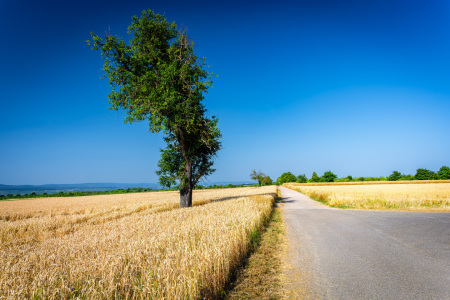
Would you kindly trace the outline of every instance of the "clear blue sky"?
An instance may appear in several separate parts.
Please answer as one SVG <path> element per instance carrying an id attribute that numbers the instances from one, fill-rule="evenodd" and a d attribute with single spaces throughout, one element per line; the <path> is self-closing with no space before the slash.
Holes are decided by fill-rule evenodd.
<path id="1" fill-rule="evenodd" d="M 413 1 L 399 0 L 338 1 L 334 0 L 282 1 L 164 1 L 69 0 L 62 1 L 0 0 L 0 184 L 84 183 L 89 182 L 158 182 L 155 173 L 160 148 L 164 146 L 161 136 L 150 134 L 146 123 L 123 125 L 124 114 L 108 110 L 107 95 L 110 89 L 107 80 L 99 80 L 103 75 L 100 54 L 86 45 L 91 31 L 101 35 L 107 30 L 124 37 L 132 15 L 139 15 L 142 10 L 150 9 L 185 27 L 196 44 L 197 54 L 205 57 L 211 71 L 219 75 L 206 98 L 205 104 L 210 114 L 218 116 L 224 144 L 215 164 L 217 170 L 209 181 L 245 181 L 252 169 L 260 169 L 275 179 L 285 171 L 309 176 L 315 171 L 320 175 L 329 169 L 339 176 L 388 176 L 393 170 L 414 174 L 417 168 L 437 170 L 443 165 L 450 165 L 450 2 L 446 0 Z"/>

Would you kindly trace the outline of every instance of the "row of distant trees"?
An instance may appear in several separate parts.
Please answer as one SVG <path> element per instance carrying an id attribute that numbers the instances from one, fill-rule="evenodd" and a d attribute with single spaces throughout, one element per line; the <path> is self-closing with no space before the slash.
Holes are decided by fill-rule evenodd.
<path id="1" fill-rule="evenodd" d="M 398 171 L 393 171 L 393 172 L 388 178 L 389 181 L 406 180 L 446 180 L 450 179 L 450 168 L 447 166 L 442 166 L 437 172 L 430 170 L 421 168 L 417 169 L 416 173 L 414 176 L 410 174 L 402 174 Z"/>
<path id="2" fill-rule="evenodd" d="M 318 176 L 317 172 L 313 172 L 312 177 L 308 179 L 305 174 L 303 174 L 296 176 L 292 173 L 290 172 L 286 172 L 281 175 L 276 181 L 276 185 L 280 185 L 284 183 L 291 182 L 305 183 L 312 182 L 333 182 L 338 181 L 338 176 L 332 172 L 330 171 L 326 171 L 322 176 Z"/>
<path id="3" fill-rule="evenodd" d="M 121 189 L 105 191 L 90 191 L 68 192 L 62 192 L 49 194 L 47 193 L 39 194 L 35 192 L 28 194 L 15 194 L 0 195 L 0 200 L 9 199 L 21 199 L 32 198 L 55 197 L 71 197 L 80 196 L 103 195 L 118 194 L 152 192 L 159 191 L 162 190 L 154 190 L 149 188 L 145 188 L 135 187 L 136 188 Z M 239 184 L 217 185 L 217 184 L 206 186 L 197 184 L 194 189 L 210 189 L 233 188 L 255 186 L 250 184 Z M 164 191 L 178 191 L 181 187 L 178 185 L 168 189 L 164 189 Z M 273 184 L 271 180 L 269 184 Z"/>
<path id="4" fill-rule="evenodd" d="M 0 200 L 5 199 L 18 199 L 31 198 L 54 197 L 70 197 L 83 196 L 102 195 L 117 194 L 136 193 L 149 192 L 156 191 L 149 188 L 144 188 L 137 187 L 133 188 L 102 191 L 87 191 L 69 192 L 65 192 L 61 191 L 58 193 L 53 193 L 49 194 L 44 192 L 43 194 L 39 194 L 35 192 L 28 194 L 15 194 L 17 195 L 10 194 L 4 195 L 0 195 Z"/>
<path id="5" fill-rule="evenodd" d="M 422 168 L 418 168 L 415 175 L 407 174 L 403 174 L 398 171 L 393 171 L 392 174 L 387 177 L 353 177 L 350 175 L 339 179 L 338 176 L 330 171 L 326 171 L 321 177 L 314 171 L 309 179 L 305 174 L 303 174 L 296 176 L 290 172 L 283 173 L 274 183 L 278 185 L 289 182 L 305 183 L 324 182 L 340 182 L 363 181 L 386 181 L 409 180 L 450 180 L 450 168 L 447 166 L 442 166 L 437 172 Z M 270 177 L 259 171 L 257 173 L 254 169 L 251 175 L 251 179 L 258 180 L 259 185 L 267 185 L 274 184 Z"/>

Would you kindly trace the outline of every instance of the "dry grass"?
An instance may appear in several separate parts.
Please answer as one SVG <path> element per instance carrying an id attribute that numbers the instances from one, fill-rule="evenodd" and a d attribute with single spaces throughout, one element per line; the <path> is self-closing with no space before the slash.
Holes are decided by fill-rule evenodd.
<path id="1" fill-rule="evenodd" d="M 54 198 L 27 200 L 0 203 L 1 219 L 0 224 L 0 298 L 47 298 L 51 299 L 70 298 L 110 299 L 115 298 L 133 299 L 138 298 L 148 299 L 153 298 L 180 299 L 205 297 L 210 298 L 219 296 L 232 271 L 247 254 L 250 240 L 270 216 L 276 187 L 194 191 L 194 203 L 200 204 L 218 200 L 227 200 L 186 209 L 175 209 L 174 203 L 179 204 L 179 194 L 169 192 L 120 195 L 106 195 L 59 199 Z M 16 205 L 16 210 L 23 208 L 24 212 L 15 211 L 11 205 Z"/>
<path id="2" fill-rule="evenodd" d="M 416 180 L 408 181 L 404 180 L 400 180 L 398 181 L 362 181 L 340 182 L 323 182 L 301 183 L 286 183 L 287 185 L 294 186 L 324 186 L 355 185 L 376 185 L 383 184 L 381 185 L 402 184 L 418 184 L 441 183 L 450 183 L 450 180 Z"/>
<path id="3" fill-rule="evenodd" d="M 450 182 L 437 181 L 440 183 L 426 182 L 419 182 L 415 181 L 402 184 L 386 184 L 385 182 L 376 184 L 364 184 L 354 185 L 330 184 L 318 186 L 290 183 L 284 185 L 287 187 L 305 194 L 330 206 L 343 208 L 364 209 L 392 209 L 422 211 L 450 211 Z"/>
<path id="4" fill-rule="evenodd" d="M 0 201 L 0 220 L 14 220 L 46 216 L 73 215 L 114 214 L 114 211 L 124 213 L 144 210 L 158 207 L 162 210 L 168 210 L 179 207 L 179 193 L 175 191 L 170 191 L 166 192 L 159 192 L 124 194 L 100 195 L 91 196 L 69 197 L 56 197 L 28 199 L 11 201 Z M 193 205 L 201 205 L 212 201 L 235 197 L 252 195 L 260 192 L 250 188 L 229 188 L 231 189 L 205 190 L 195 190 Z"/>
<path id="5" fill-rule="evenodd" d="M 284 265 L 284 257 L 287 251 L 287 240 L 285 236 L 285 227 L 280 208 L 276 207 L 273 212 L 269 223 L 265 231 L 261 236 L 259 246 L 253 254 L 248 258 L 248 263 L 245 267 L 239 274 L 232 290 L 227 295 L 226 299 L 278 299 L 283 297 L 284 292 L 282 274 L 282 269 Z"/>

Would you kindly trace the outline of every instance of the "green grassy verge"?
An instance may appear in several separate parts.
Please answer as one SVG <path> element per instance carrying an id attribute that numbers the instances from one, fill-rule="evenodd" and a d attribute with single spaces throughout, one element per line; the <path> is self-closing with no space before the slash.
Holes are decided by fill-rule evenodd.
<path id="1" fill-rule="evenodd" d="M 226 299 L 280 299 L 282 295 L 281 275 L 284 256 L 287 242 L 285 237 L 284 224 L 280 208 L 275 205 L 270 219 L 265 229 L 265 231 L 261 232 L 257 246 L 242 269 L 238 271 L 236 279 L 231 285 L 229 289 L 226 293 Z"/>

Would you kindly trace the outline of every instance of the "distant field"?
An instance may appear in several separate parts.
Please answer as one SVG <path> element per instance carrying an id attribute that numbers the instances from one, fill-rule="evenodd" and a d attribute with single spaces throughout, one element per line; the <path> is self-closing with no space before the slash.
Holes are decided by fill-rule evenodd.
<path id="1" fill-rule="evenodd" d="M 276 187 L 260 187 L 194 191 L 194 208 L 179 209 L 179 194 L 175 192 L 162 192 L 135 194 L 109 195 L 63 198 L 45 198 L 0 202 L 0 298 L 66 299 L 71 298 L 107 299 L 116 298 L 156 298 L 177 299 L 218 297 L 233 269 L 237 267 L 248 252 L 250 241 L 265 221 L 269 218 L 276 193 Z"/>
<path id="2" fill-rule="evenodd" d="M 326 204 L 333 207 L 360 209 L 393 209 L 423 211 L 450 211 L 450 181 L 409 181 L 375 182 L 322 183 L 310 184 L 286 183 L 284 186 L 300 192 Z"/>
<path id="3" fill-rule="evenodd" d="M 348 185 L 378 185 L 383 184 L 381 185 L 396 184 L 418 184 L 441 183 L 450 183 L 450 180 L 415 180 L 407 181 L 400 180 L 398 181 L 361 181 L 339 182 L 325 182 L 303 183 L 286 183 L 287 185 L 298 186 L 327 186 Z"/>

